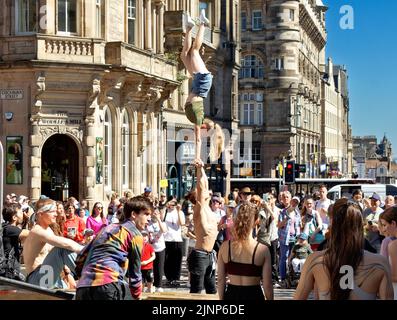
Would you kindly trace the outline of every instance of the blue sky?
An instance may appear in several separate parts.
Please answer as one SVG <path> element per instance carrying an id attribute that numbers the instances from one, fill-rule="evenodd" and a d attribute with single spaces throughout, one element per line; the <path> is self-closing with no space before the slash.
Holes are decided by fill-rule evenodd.
<path id="1" fill-rule="evenodd" d="M 326 15 L 326 25 L 328 36 L 326 52 L 327 58 L 332 57 L 334 64 L 346 65 L 349 76 L 350 106 L 350 121 L 354 135 L 376 135 L 379 141 L 385 133 L 392 143 L 394 155 L 397 155 L 397 35 L 397 20 L 395 16 L 397 9 L 397 0 L 322 0 L 329 8 Z M 340 20 L 345 14 L 339 12 L 343 5 L 350 5 L 354 12 L 354 28 L 350 30 L 345 30 L 340 27 Z"/>

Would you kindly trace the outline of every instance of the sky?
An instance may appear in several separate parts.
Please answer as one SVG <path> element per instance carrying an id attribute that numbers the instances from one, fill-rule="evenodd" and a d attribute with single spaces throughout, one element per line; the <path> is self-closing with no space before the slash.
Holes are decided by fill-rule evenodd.
<path id="1" fill-rule="evenodd" d="M 394 156 L 397 156 L 397 32 L 397 20 L 395 16 L 397 9 L 397 0 L 322 0 L 329 8 L 326 14 L 326 23 L 327 35 L 326 56 L 332 58 L 334 64 L 346 65 L 349 77 L 350 119 L 353 136 L 376 135 L 379 143 L 385 133 L 391 142 Z M 352 29 L 342 29 L 339 21 L 345 21 L 346 12 L 340 13 L 341 8 L 346 5 L 351 6 L 354 14 Z"/>

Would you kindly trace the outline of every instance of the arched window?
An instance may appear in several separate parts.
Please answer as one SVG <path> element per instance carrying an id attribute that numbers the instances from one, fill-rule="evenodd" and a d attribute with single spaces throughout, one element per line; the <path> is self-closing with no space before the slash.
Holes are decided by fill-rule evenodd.
<path id="1" fill-rule="evenodd" d="M 128 112 L 124 110 L 123 116 L 122 119 L 122 129 L 121 133 L 122 137 L 121 136 L 122 144 L 121 142 L 122 156 L 122 182 L 123 188 L 128 188 L 129 186 L 129 148 L 130 142 L 129 144 L 130 136 L 130 129 L 129 125 Z"/>
<path id="2" fill-rule="evenodd" d="M 104 159 L 104 180 L 105 188 L 110 189 L 112 188 L 112 125 L 110 109 L 106 107 L 105 111 L 104 124 L 104 154 L 105 152 Z"/>
<path id="3" fill-rule="evenodd" d="M 241 67 L 239 77 L 242 78 L 252 78 L 263 79 L 264 77 L 264 68 L 263 63 L 261 59 L 254 55 L 246 55 L 241 61 Z"/>

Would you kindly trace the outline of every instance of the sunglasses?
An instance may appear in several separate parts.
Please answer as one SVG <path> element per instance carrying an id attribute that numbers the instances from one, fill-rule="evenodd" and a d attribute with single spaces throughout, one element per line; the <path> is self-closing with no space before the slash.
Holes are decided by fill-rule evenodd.
<path id="1" fill-rule="evenodd" d="M 95 207 L 98 209 L 103 209 L 103 207 Z"/>
<path id="2" fill-rule="evenodd" d="M 251 193 L 245 192 L 245 193 L 242 194 L 246 195 L 251 195 Z"/>

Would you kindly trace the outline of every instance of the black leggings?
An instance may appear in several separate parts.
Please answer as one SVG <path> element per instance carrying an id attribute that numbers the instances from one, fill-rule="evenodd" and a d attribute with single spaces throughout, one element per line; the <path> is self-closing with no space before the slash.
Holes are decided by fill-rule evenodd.
<path id="1" fill-rule="evenodd" d="M 165 249 L 164 248 L 164 250 L 159 252 L 155 252 L 156 257 L 153 263 L 154 282 L 154 286 L 157 288 L 161 288 L 162 286 L 162 279 L 164 272 L 165 251 Z"/>
<path id="2" fill-rule="evenodd" d="M 260 285 L 248 286 L 239 286 L 228 284 L 226 287 L 224 295 L 224 300 L 232 300 L 236 301 L 239 300 L 262 301 L 262 302 L 265 300 L 264 295 L 262 289 Z"/>
<path id="3" fill-rule="evenodd" d="M 182 248 L 183 242 L 170 242 L 166 241 L 165 258 L 164 269 L 165 275 L 168 281 L 180 280 L 182 261 Z"/>

